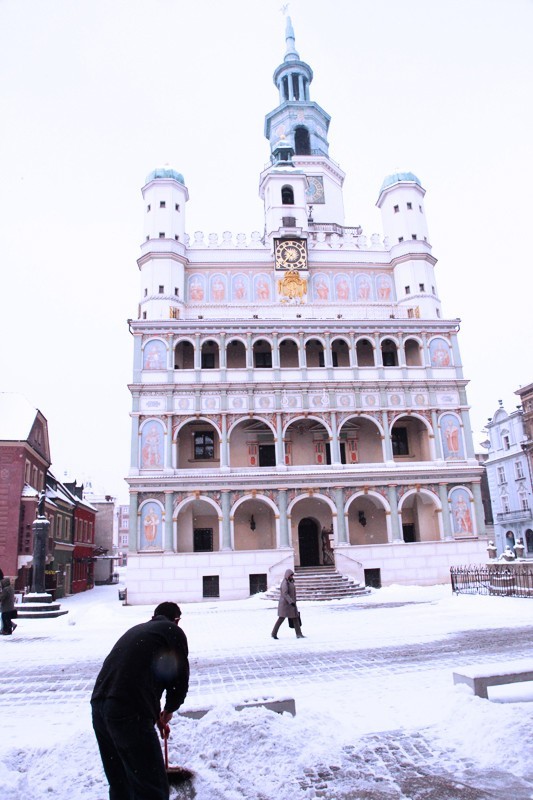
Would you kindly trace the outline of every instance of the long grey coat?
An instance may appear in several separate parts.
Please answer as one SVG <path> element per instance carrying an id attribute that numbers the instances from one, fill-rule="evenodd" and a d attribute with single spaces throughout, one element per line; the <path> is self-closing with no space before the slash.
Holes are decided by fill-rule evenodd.
<path id="1" fill-rule="evenodd" d="M 13 611 L 15 607 L 14 596 L 14 591 L 10 579 L 6 577 L 0 583 L 1 590 L 0 593 L 0 609 L 2 613 Z"/>
<path id="2" fill-rule="evenodd" d="M 294 583 L 287 579 L 294 574 L 293 570 L 287 569 L 283 580 L 280 587 L 280 597 L 278 607 L 278 617 L 289 618 L 296 618 L 298 614 L 296 603 L 296 591 Z"/>

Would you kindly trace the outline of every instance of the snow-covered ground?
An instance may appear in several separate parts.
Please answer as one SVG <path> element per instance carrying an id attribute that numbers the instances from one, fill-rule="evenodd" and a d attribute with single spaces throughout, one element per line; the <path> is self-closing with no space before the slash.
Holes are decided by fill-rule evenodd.
<path id="1" fill-rule="evenodd" d="M 517 629 L 532 626 L 533 600 L 453 595 L 448 585 L 431 587 L 387 587 L 357 599 L 299 604 L 306 638 L 299 641 L 285 624 L 276 642 L 269 637 L 276 614 L 276 603 L 257 597 L 243 601 L 182 604 L 182 626 L 189 639 L 192 676 L 201 671 L 204 678 L 192 687 L 184 708 L 210 707 L 211 711 L 200 720 L 174 717 L 169 761 L 194 769 L 197 800 L 234 800 L 244 798 L 287 800 L 315 796 L 312 789 L 303 789 L 300 777 L 319 764 L 339 765 L 346 747 L 355 747 L 370 734 L 394 731 L 410 735 L 419 731 L 439 750 L 470 761 L 482 771 L 505 762 L 505 769 L 517 777 L 533 780 L 533 744 L 530 736 L 533 713 L 533 683 L 492 688 L 489 700 L 478 699 L 466 686 L 453 686 L 451 663 L 412 658 L 401 670 L 383 660 L 361 670 L 361 651 L 385 653 L 390 648 L 436 645 L 460 633 L 507 629 L 518 659 L 527 655 Z M 107 788 L 90 723 L 89 696 L 98 666 L 123 630 L 151 617 L 152 607 L 124 606 L 118 599 L 116 586 L 104 587 L 60 601 L 69 614 L 53 620 L 20 620 L 14 637 L 2 637 L 0 784 L 2 800 L 42 800 L 53 795 L 55 800 L 105 800 Z M 252 699 L 294 697 L 297 716 L 275 714 L 260 707 L 236 712 L 232 704 Z M 217 678 L 219 667 L 237 656 L 248 666 L 241 681 L 237 667 L 231 683 Z M 336 655 L 349 651 L 359 668 L 355 672 L 334 670 Z M 255 681 L 248 672 L 255 659 L 261 659 L 260 677 Z M 278 668 L 265 677 L 264 666 L 271 657 Z M 38 692 L 39 680 L 51 683 L 46 697 Z M 496 652 L 472 660 L 472 664 L 498 657 Z M 319 660 L 325 665 L 321 673 L 309 668 Z"/>

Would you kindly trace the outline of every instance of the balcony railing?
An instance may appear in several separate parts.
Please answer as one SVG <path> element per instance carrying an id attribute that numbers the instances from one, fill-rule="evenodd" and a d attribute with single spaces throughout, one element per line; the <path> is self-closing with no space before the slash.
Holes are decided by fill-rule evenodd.
<path id="1" fill-rule="evenodd" d="M 497 522 L 511 522 L 518 521 L 526 519 L 531 518 L 531 511 L 528 505 L 523 507 L 519 509 L 513 510 L 506 512 L 497 513 Z"/>

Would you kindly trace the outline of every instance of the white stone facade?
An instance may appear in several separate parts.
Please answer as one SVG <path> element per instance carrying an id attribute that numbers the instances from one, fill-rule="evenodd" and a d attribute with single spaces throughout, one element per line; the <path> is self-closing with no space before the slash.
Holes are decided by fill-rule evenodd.
<path id="1" fill-rule="evenodd" d="M 524 546 L 524 557 L 533 558 L 533 492 L 529 461 L 523 446 L 527 439 L 524 424 L 524 411 L 520 408 L 508 414 L 501 405 L 486 426 L 488 437 L 486 442 L 488 457 L 485 463 L 486 468 L 494 520 L 494 542 L 499 556 L 508 546 L 512 549 L 521 541 Z"/>
<path id="2" fill-rule="evenodd" d="M 130 551 L 128 561 L 128 602 L 151 603 L 175 596 L 185 600 L 240 598 L 277 583 L 287 567 L 335 564 L 341 572 L 375 583 L 446 581 L 450 565 L 485 560 L 486 544 L 480 490 L 480 469 L 474 456 L 456 320 L 443 318 L 424 208 L 424 189 L 412 172 L 387 177 L 378 196 L 385 236 L 366 236 L 358 225 L 345 226 L 342 196 L 343 171 L 329 158 L 327 135 L 329 117 L 310 97 L 311 68 L 299 59 L 289 20 L 285 60 L 274 74 L 282 103 L 267 116 L 266 134 L 271 146 L 271 163 L 260 175 L 260 194 L 265 204 L 264 233 L 185 234 L 187 191 L 182 175 L 171 169 L 154 170 L 143 189 L 146 221 L 140 260 L 141 294 L 138 319 L 129 323 L 134 339 L 130 489 Z"/>

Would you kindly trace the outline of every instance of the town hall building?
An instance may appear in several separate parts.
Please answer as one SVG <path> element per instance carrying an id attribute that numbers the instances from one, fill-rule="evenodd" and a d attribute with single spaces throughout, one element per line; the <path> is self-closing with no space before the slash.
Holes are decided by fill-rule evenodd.
<path id="1" fill-rule="evenodd" d="M 287 18 L 285 57 L 273 74 L 280 102 L 265 118 L 265 134 L 270 146 L 270 161 L 258 179 L 265 212 L 257 233 L 186 234 L 186 210 L 189 194 L 183 175 L 171 168 L 155 169 L 143 185 L 144 238 L 138 263 L 141 287 L 138 319 L 128 321 L 133 338 L 132 423 L 128 573 L 128 603 L 153 603 L 176 596 L 183 601 L 244 598 L 278 584 L 287 568 L 328 567 L 370 586 L 398 583 L 431 584 L 448 580 L 450 566 L 486 560 L 486 544 L 480 486 L 481 470 L 475 458 L 458 337 L 458 320 L 445 317 L 438 292 L 421 182 L 411 171 L 386 176 L 377 196 L 384 234 L 367 237 L 360 227 L 344 220 L 343 171 L 329 156 L 329 114 L 311 98 L 312 69 L 297 53 L 292 22 Z"/>

